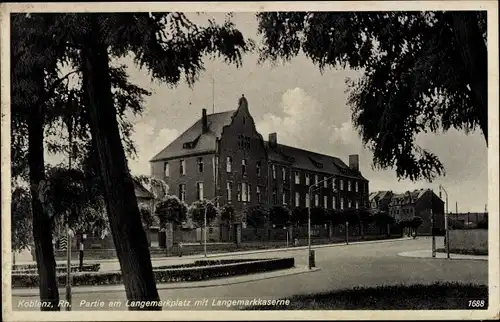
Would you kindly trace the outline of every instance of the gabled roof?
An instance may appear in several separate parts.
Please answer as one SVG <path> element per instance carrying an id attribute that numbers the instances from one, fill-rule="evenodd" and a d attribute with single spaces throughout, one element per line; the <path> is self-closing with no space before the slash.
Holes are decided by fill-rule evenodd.
<path id="1" fill-rule="evenodd" d="M 271 161 L 288 164 L 293 167 L 314 172 L 322 172 L 330 174 L 366 180 L 359 171 L 352 170 L 339 158 L 330 156 L 285 145 L 279 144 L 275 147 L 271 147 L 268 141 L 265 141 L 265 144 L 268 156 Z"/>
<path id="2" fill-rule="evenodd" d="M 152 193 L 144 187 L 141 183 L 134 179 L 133 182 L 134 182 L 134 186 L 135 194 L 137 198 L 148 199 L 153 199 L 154 197 Z"/>
<path id="3" fill-rule="evenodd" d="M 207 114 L 208 130 L 206 133 L 202 133 L 202 122 L 201 118 L 165 148 L 151 159 L 150 162 L 154 161 L 158 161 L 171 158 L 200 153 L 216 152 L 216 141 L 221 135 L 224 127 L 231 123 L 236 110 L 229 111 L 212 114 Z"/>
<path id="4" fill-rule="evenodd" d="M 384 198 L 390 191 L 375 191 L 370 193 L 369 198 L 370 201 L 375 200 L 380 200 Z"/>
<path id="5" fill-rule="evenodd" d="M 426 192 L 431 191 L 428 189 L 418 189 L 420 190 L 408 191 L 398 194 L 394 194 L 391 201 L 391 205 L 394 205 L 400 203 L 406 204 L 410 203 L 414 203 L 418 201 Z"/>

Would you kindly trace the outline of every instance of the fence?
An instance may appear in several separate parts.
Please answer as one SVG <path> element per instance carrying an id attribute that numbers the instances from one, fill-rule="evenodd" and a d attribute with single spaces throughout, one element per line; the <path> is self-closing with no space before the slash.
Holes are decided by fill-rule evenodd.
<path id="1" fill-rule="evenodd" d="M 449 228 L 454 230 L 469 229 L 488 229 L 488 213 L 453 213 L 448 215 L 448 222 Z"/>

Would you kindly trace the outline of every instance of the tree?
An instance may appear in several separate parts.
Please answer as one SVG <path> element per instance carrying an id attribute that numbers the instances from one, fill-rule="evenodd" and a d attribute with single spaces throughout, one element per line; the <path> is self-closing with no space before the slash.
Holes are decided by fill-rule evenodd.
<path id="1" fill-rule="evenodd" d="M 290 213 L 288 209 L 282 206 L 274 206 L 270 208 L 269 213 L 269 220 L 272 225 L 281 228 L 288 226 L 290 224 L 291 218 Z"/>
<path id="2" fill-rule="evenodd" d="M 12 193 L 11 210 L 11 231 L 12 249 L 13 253 L 17 251 L 21 251 L 28 248 L 31 244 L 33 240 L 32 229 L 32 220 L 31 197 L 28 190 L 22 187 L 15 187 Z M 15 255 L 14 257 L 14 265 L 15 263 Z"/>
<path id="3" fill-rule="evenodd" d="M 307 224 L 308 220 L 308 208 L 296 207 L 292 209 L 291 214 L 291 221 L 294 225 L 298 226 L 299 225 Z"/>
<path id="4" fill-rule="evenodd" d="M 58 15 L 39 15 L 11 14 L 11 144 L 12 177 L 29 181 L 33 216 L 33 238 L 38 271 L 40 276 L 40 297 L 43 302 L 48 302 L 52 305 L 42 305 L 42 310 L 59 310 L 59 295 L 56 280 L 54 252 L 51 237 L 51 219 L 40 201 L 39 187 L 45 178 L 45 170 L 44 151 L 46 147 L 49 153 L 69 151 L 77 162 L 78 156 L 85 155 L 86 148 L 92 146 L 89 141 L 88 119 L 84 108 L 74 108 L 76 104 L 83 104 L 82 91 L 77 88 L 70 89 L 69 82 L 70 76 L 81 73 L 81 69 L 75 69 L 64 75 L 62 65 L 68 62 L 63 57 L 66 51 L 67 39 L 57 38 L 61 33 L 66 34 L 67 26 L 54 24 Z M 128 82 L 124 67 L 112 68 L 113 95 L 120 118 L 121 134 L 128 154 L 134 152 L 130 139 L 130 123 L 126 122 L 123 112 L 127 109 L 135 113 L 141 111 L 142 96 L 149 93 Z M 80 140 L 70 148 L 59 140 L 64 134 L 60 126 L 69 109 L 74 113 L 72 119 L 77 122 L 73 128 L 75 138 Z M 55 142 L 50 136 L 56 137 Z"/>
<path id="5" fill-rule="evenodd" d="M 254 206 L 245 210 L 245 220 L 247 225 L 255 229 L 256 232 L 259 228 L 264 228 L 265 226 L 269 221 L 269 211 L 265 208 L 261 206 Z"/>
<path id="6" fill-rule="evenodd" d="M 374 220 L 376 226 L 379 227 L 381 233 L 382 229 L 386 229 L 386 232 L 389 236 L 390 232 L 390 228 L 389 227 L 395 223 L 395 221 L 393 217 L 389 215 L 390 214 L 384 211 L 382 211 L 374 214 L 373 220 Z"/>
<path id="7" fill-rule="evenodd" d="M 203 233 L 207 227 L 211 225 L 213 221 L 217 218 L 218 214 L 216 206 L 212 202 L 205 200 L 199 200 L 192 203 L 188 210 L 188 215 L 196 226 L 201 228 Z"/>
<path id="8" fill-rule="evenodd" d="M 158 217 L 160 222 L 160 227 L 165 229 L 166 223 L 171 223 L 175 225 L 179 225 L 186 221 L 187 217 L 188 210 L 187 205 L 175 196 L 169 195 L 162 201 L 157 204 L 155 209 L 155 213 Z"/>
<path id="9" fill-rule="evenodd" d="M 329 216 L 328 212 L 325 208 L 319 207 L 315 207 L 311 208 L 311 224 L 314 225 L 323 225 L 328 222 Z"/>
<path id="10" fill-rule="evenodd" d="M 487 96 L 487 60 L 486 11 L 406 12 L 389 12 L 266 12 L 257 14 L 259 32 L 263 37 L 261 60 L 288 60 L 302 52 L 322 70 L 328 67 L 345 67 L 362 71 L 364 76 L 359 80 L 349 82 L 350 92 L 348 103 L 352 110 L 353 123 L 360 133 L 364 145 L 373 151 L 373 165 L 378 168 L 395 168 L 398 178 L 423 179 L 431 180 L 444 173 L 444 167 L 435 155 L 417 145 L 414 140 L 419 133 L 445 131 L 454 128 L 468 132 L 480 127 L 487 144 L 488 131 Z"/>
<path id="11" fill-rule="evenodd" d="M 235 222 L 237 218 L 236 213 L 232 205 L 225 205 L 220 208 L 218 212 L 220 219 L 221 224 L 225 225 L 227 230 L 228 235 L 229 235 L 231 228 L 231 223 Z"/>
<path id="12" fill-rule="evenodd" d="M 57 14 L 37 15 L 37 19 L 45 19 L 46 27 L 35 26 L 47 35 L 44 43 L 40 40 L 42 36 L 28 39 L 40 45 L 46 43 L 57 44 L 57 57 L 59 61 L 65 61 L 81 69 L 82 78 L 83 100 L 90 130 L 92 145 L 95 149 L 100 178 L 102 181 L 108 217 L 113 238 L 123 275 L 127 298 L 131 300 L 158 300 L 158 294 L 153 276 L 151 261 L 145 233 L 140 227 L 140 214 L 120 135 L 121 129 L 117 120 L 120 116 L 112 91 L 112 69 L 109 63 L 110 57 L 120 58 L 132 53 L 138 65 L 147 68 L 153 77 L 171 85 L 178 85 L 182 74 L 191 86 L 198 77 L 203 68 L 202 58 L 207 54 L 218 54 L 230 63 L 241 64 L 241 54 L 249 49 L 248 43 L 229 21 L 220 26 L 210 21 L 209 26 L 204 28 L 196 26 L 179 13 L 122 13 L 118 14 Z M 36 134 L 40 147 L 43 142 L 43 131 L 38 130 Z M 44 177 L 39 175 L 30 186 L 35 187 Z M 56 265 L 49 259 L 46 264 L 51 267 Z M 36 163 L 44 159 L 37 154 Z M 50 295 L 51 300 L 57 296 Z"/>

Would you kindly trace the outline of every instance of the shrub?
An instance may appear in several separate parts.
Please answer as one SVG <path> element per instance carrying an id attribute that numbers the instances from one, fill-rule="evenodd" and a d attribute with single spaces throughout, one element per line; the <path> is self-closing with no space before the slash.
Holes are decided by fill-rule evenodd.
<path id="1" fill-rule="evenodd" d="M 37 273 L 37 265 L 35 264 L 18 264 L 12 266 L 13 273 L 24 273 L 22 272 L 31 273 Z M 95 264 L 86 264 L 82 266 L 83 271 L 91 271 L 95 272 L 99 271 L 100 267 L 99 263 Z M 66 264 L 57 264 L 56 267 L 56 273 L 66 272 Z M 78 271 L 79 269 L 79 265 L 73 265 L 75 264 L 71 265 L 71 271 Z"/>
<path id="2" fill-rule="evenodd" d="M 478 221 L 477 228 L 480 229 L 488 229 L 488 220 L 486 219 L 484 220 L 483 220 L 479 222 Z"/>
<path id="3" fill-rule="evenodd" d="M 198 281 L 216 278 L 250 274 L 268 271 L 272 271 L 294 267 L 294 258 L 283 258 L 281 259 L 247 260 L 239 260 L 197 261 L 194 265 L 208 264 L 210 262 L 214 262 L 203 266 L 177 265 L 173 267 L 154 269 L 155 279 L 157 283 L 166 283 L 188 281 Z M 78 272 L 73 275 L 73 286 L 90 285 L 111 285 L 123 283 L 121 272 L 105 272 L 101 273 L 95 272 Z M 16 288 L 25 287 L 37 287 L 39 279 L 38 274 L 22 274 L 12 273 L 12 287 Z M 64 275 L 57 275 L 59 285 L 64 285 L 66 276 Z"/>

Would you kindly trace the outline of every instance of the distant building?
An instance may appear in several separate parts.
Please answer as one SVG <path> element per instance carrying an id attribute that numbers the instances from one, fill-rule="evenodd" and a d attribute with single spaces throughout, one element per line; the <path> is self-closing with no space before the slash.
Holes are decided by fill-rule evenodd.
<path id="1" fill-rule="evenodd" d="M 380 211 L 389 212 L 389 205 L 391 201 L 393 195 L 393 191 L 376 191 L 369 194 L 369 201 L 370 209 Z"/>
<path id="2" fill-rule="evenodd" d="M 279 144 L 277 133 L 271 133 L 267 142 L 257 131 L 245 97 L 240 97 L 238 109 L 221 113 L 209 114 L 203 108 L 201 118 L 150 160 L 152 176 L 163 180 L 171 187 L 170 192 L 189 204 L 197 200 L 205 199 L 209 200 L 219 196 L 219 204 L 231 204 L 242 221 L 245 208 L 257 205 L 284 205 L 294 207 L 307 207 L 310 199 L 314 206 L 332 209 L 342 209 L 368 206 L 369 181 L 359 172 L 359 155 L 349 155 L 349 166 L 338 158 Z M 312 196 L 308 196 L 308 187 L 325 179 L 329 180 L 319 186 Z M 329 178 L 335 176 L 333 183 Z"/>
<path id="3" fill-rule="evenodd" d="M 396 221 L 409 220 L 416 216 L 422 217 L 423 222 L 419 230 L 420 233 L 431 233 L 432 219 L 433 218 L 435 228 L 444 229 L 444 201 L 430 189 L 419 189 L 421 190 L 407 191 L 401 194 L 395 194 L 393 195 L 389 204 L 389 214 L 394 217 Z"/>

